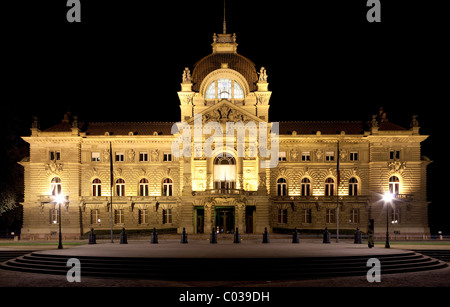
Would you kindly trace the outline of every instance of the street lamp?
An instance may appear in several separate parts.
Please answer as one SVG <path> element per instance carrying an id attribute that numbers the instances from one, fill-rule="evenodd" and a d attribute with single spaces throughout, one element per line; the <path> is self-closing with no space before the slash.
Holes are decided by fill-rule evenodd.
<path id="1" fill-rule="evenodd" d="M 65 202 L 66 201 L 65 197 L 60 194 L 59 194 L 54 197 L 54 201 L 59 205 L 58 217 L 59 229 L 59 238 L 58 249 L 63 249 L 62 240 L 61 221 L 61 203 Z"/>
<path id="2" fill-rule="evenodd" d="M 391 193 L 387 193 L 385 194 L 384 194 L 383 198 L 386 208 L 387 212 L 386 221 L 387 228 L 386 229 L 386 239 L 385 248 L 390 248 L 389 237 L 389 210 L 390 204 L 393 199 L 393 195 Z"/>

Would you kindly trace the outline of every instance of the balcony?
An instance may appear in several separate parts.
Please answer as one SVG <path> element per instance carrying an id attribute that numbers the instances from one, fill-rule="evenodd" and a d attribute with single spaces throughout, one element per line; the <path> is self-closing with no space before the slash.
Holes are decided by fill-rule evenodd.
<path id="1" fill-rule="evenodd" d="M 273 196 L 272 195 L 271 200 L 275 202 L 336 202 L 337 199 L 336 196 L 325 196 L 321 195 L 323 196 Z M 366 195 L 353 196 L 349 196 L 347 195 L 345 196 L 339 196 L 339 201 L 363 202 L 369 201 L 370 197 Z"/>
<path id="2" fill-rule="evenodd" d="M 248 196 L 257 195 L 257 191 L 245 191 L 241 189 L 209 189 L 211 190 L 201 191 L 193 191 L 192 194 L 194 196 L 222 196 L 226 195 L 227 196 L 231 196 L 236 195 L 234 196 L 244 195 Z"/>

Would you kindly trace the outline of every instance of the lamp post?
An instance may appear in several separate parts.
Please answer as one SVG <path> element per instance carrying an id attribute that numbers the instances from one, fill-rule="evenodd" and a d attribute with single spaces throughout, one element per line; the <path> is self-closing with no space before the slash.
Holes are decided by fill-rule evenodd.
<path id="1" fill-rule="evenodd" d="M 390 193 L 386 193 L 383 197 L 384 202 L 386 207 L 387 212 L 386 219 L 386 239 L 385 248 L 390 248 L 389 235 L 389 206 L 393 198 L 393 195 Z"/>
<path id="2" fill-rule="evenodd" d="M 59 234 L 59 238 L 58 249 L 63 249 L 62 240 L 61 220 L 61 203 L 65 202 L 65 197 L 60 194 L 57 194 L 54 199 L 56 203 L 58 203 L 59 208 L 58 213 Z"/>

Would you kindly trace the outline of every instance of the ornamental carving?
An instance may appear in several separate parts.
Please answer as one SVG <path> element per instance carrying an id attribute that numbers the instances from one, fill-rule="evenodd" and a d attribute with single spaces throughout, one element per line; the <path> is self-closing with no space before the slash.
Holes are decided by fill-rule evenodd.
<path id="1" fill-rule="evenodd" d="M 398 161 L 388 162 L 388 167 L 390 171 L 390 172 L 395 173 L 400 173 L 401 175 L 406 168 L 407 164 L 406 160 L 405 162 L 401 162 L 397 160 Z"/>
<path id="2" fill-rule="evenodd" d="M 59 175 L 63 170 L 63 164 L 59 163 L 58 163 L 54 160 L 50 161 L 52 162 L 46 164 L 45 167 L 46 171 L 48 171 L 52 173 L 52 174 Z"/>
<path id="3" fill-rule="evenodd" d="M 247 122 L 251 119 L 246 116 L 238 111 L 238 110 L 231 108 L 226 105 L 224 105 L 219 108 L 208 113 L 203 115 L 203 123 L 214 122 L 219 122 L 223 123 L 228 122 Z"/>

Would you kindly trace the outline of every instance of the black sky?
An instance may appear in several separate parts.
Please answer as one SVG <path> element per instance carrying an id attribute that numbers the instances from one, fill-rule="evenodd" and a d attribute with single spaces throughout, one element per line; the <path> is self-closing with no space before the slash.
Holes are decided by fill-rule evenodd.
<path id="1" fill-rule="evenodd" d="M 441 192 L 446 188 L 438 177 L 446 165 L 442 146 L 445 142 L 444 128 L 446 119 L 444 106 L 448 101 L 448 95 L 441 94 L 448 86 L 448 51 L 445 46 L 448 35 L 444 35 L 444 10 L 438 6 L 438 1 L 382 1 L 382 22 L 378 24 L 366 22 L 366 0 L 282 1 L 249 1 L 227 0 L 227 27 L 229 33 L 236 33 L 239 53 L 254 61 L 258 71 L 261 66 L 266 67 L 269 78 L 269 89 L 273 91 L 269 116 L 271 121 L 302 120 L 369 120 L 382 105 L 390 120 L 408 128 L 412 115 L 418 114 L 423 134 L 432 135 L 424 144 L 424 154 L 436 162 L 430 166 L 429 188 L 435 202 L 440 203 Z M 33 115 L 39 115 L 42 128 L 58 123 L 67 109 L 79 116 L 80 121 L 178 121 L 180 117 L 178 95 L 183 67 L 191 67 L 203 57 L 211 53 L 212 34 L 222 32 L 223 0 L 170 1 L 100 0 L 93 1 L 81 0 L 82 24 L 69 24 L 66 19 L 66 0 L 27 1 L 9 2 L 3 11 L 5 64 L 1 112 L 20 122 L 21 134 L 28 134 Z"/>

